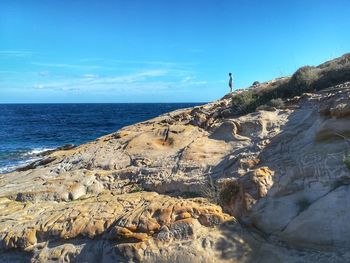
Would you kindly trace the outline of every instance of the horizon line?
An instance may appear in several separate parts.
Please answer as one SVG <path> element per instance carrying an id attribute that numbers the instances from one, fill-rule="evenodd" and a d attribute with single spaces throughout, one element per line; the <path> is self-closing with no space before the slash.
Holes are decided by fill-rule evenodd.
<path id="1" fill-rule="evenodd" d="M 5 105 L 24 104 L 187 104 L 192 103 L 190 104 L 197 103 L 210 103 L 208 102 L 8 102 L 4 103 L 0 102 L 0 105 Z"/>

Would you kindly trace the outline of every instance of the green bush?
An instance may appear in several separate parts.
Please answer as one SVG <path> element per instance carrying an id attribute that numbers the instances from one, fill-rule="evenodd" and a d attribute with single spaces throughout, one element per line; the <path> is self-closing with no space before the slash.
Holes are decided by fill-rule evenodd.
<path id="1" fill-rule="evenodd" d="M 280 79 L 270 84 L 261 85 L 261 88 L 257 88 L 250 90 L 246 90 L 232 97 L 232 102 L 233 112 L 237 115 L 246 114 L 255 111 L 257 107 L 267 104 L 272 100 L 291 98 L 295 96 L 299 96 L 307 92 L 313 92 L 334 86 L 345 82 L 350 81 L 350 54 L 343 55 L 344 56 L 322 64 L 316 67 L 306 66 L 299 69 L 289 78 Z"/>
<path id="2" fill-rule="evenodd" d="M 276 108 L 280 108 L 284 106 L 284 101 L 280 98 L 275 99 L 270 100 L 269 104 L 268 102 L 268 105 Z"/>
<path id="3" fill-rule="evenodd" d="M 306 66 L 297 70 L 292 76 L 290 80 L 288 85 L 289 91 L 292 94 L 299 95 L 305 92 L 309 92 L 312 91 L 312 84 L 317 80 L 319 76 L 318 74 L 319 70 L 314 67 Z"/>
<path id="4" fill-rule="evenodd" d="M 258 98 L 260 97 L 251 90 L 246 90 L 232 97 L 232 107 L 235 113 L 240 114 L 246 114 L 255 111 L 256 107 L 258 107 Z"/>
<path id="5" fill-rule="evenodd" d="M 135 186 L 131 189 L 130 193 L 135 193 L 140 192 L 145 190 L 140 186 L 137 185 Z"/>

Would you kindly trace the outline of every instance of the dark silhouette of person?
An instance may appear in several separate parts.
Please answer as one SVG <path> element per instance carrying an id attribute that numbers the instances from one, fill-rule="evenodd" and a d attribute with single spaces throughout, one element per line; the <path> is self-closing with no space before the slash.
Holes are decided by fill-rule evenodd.
<path id="1" fill-rule="evenodd" d="M 229 73 L 229 83 L 230 93 L 232 93 L 233 83 L 232 73 Z"/>

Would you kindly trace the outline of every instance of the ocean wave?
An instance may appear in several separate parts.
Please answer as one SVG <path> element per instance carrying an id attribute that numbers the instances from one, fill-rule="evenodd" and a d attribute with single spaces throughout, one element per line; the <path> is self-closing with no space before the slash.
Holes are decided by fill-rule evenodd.
<path id="1" fill-rule="evenodd" d="M 58 147 L 50 148 L 46 148 L 40 147 L 42 148 L 35 148 L 29 151 L 24 153 L 23 156 L 35 156 L 47 151 L 54 150 Z"/>
<path id="2" fill-rule="evenodd" d="M 10 164 L 0 167 L 0 174 L 9 173 L 14 171 L 19 168 L 23 167 L 35 161 L 41 159 L 39 158 L 31 158 L 29 159 Z"/>
<path id="3" fill-rule="evenodd" d="M 40 154 L 44 152 L 56 149 L 57 148 L 41 147 L 35 147 L 37 148 L 27 149 L 19 149 L 16 151 L 12 151 L 7 153 L 3 153 L 0 159 L 0 174 L 2 174 L 12 172 L 19 168 L 23 167 L 31 163 L 40 159 L 41 159 Z"/>

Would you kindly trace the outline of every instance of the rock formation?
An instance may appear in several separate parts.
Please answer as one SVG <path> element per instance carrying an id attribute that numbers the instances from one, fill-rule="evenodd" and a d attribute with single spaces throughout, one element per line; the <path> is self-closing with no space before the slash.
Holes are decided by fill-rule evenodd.
<path id="1" fill-rule="evenodd" d="M 193 108 L 174 111 L 150 120 L 130 126 L 86 144 L 62 149 L 45 154 L 40 161 L 12 173 L 0 175 L 0 262 L 236 262 L 349 262 L 350 174 L 342 159 L 350 152 L 350 82 L 345 83 L 287 99 L 281 108 L 270 107 L 244 115 L 237 115 L 232 108 L 232 94 L 212 103 Z M 281 81 L 285 83 L 288 78 L 259 84 L 255 89 L 267 90 Z"/>

